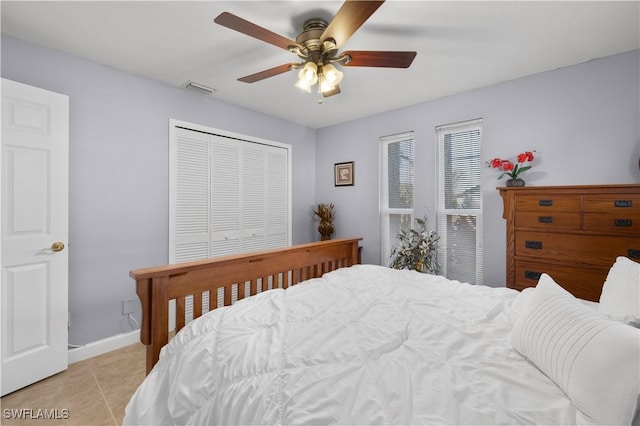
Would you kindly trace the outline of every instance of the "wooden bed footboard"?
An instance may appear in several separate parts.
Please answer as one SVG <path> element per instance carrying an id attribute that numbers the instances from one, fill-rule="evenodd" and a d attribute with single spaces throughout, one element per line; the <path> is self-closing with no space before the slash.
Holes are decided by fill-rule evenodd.
<path id="1" fill-rule="evenodd" d="M 146 369 L 148 374 L 158 360 L 161 348 L 169 342 L 169 301 L 175 300 L 175 332 L 179 331 L 185 324 L 185 308 L 188 300 L 193 300 L 192 314 L 194 319 L 202 315 L 203 311 L 212 310 L 218 307 L 218 296 L 223 300 L 223 306 L 231 306 L 232 302 L 257 293 L 258 289 L 285 288 L 307 279 L 318 277 L 327 272 L 358 263 L 358 243 L 363 239 L 358 237 L 323 241 L 264 251 L 220 257 L 202 260 L 135 270 L 130 271 L 130 277 L 136 281 L 136 290 L 142 304 L 142 317 L 140 333 L 141 342 L 147 346 Z M 207 306 L 203 306 L 203 300 L 208 299 Z"/>

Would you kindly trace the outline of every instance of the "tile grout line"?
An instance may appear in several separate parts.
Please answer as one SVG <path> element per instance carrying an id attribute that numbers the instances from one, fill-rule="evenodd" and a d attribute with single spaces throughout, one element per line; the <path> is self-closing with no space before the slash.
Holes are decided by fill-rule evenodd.
<path id="1" fill-rule="evenodd" d="M 115 419 L 115 415 L 114 415 L 110 405 L 108 402 L 101 386 L 94 371 L 93 365 L 89 361 L 89 367 L 92 375 L 97 385 L 104 402 L 110 414 L 113 421 L 114 421 L 114 425 L 118 426 L 121 424 Z"/>

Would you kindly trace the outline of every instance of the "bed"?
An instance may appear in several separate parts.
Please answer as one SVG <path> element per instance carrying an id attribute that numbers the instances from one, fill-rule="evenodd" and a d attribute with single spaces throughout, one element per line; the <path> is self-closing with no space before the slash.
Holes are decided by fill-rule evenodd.
<path id="1" fill-rule="evenodd" d="M 147 345 L 148 376 L 127 404 L 124 425 L 194 424 L 638 424 L 638 401 L 640 397 L 640 330 L 634 327 L 639 320 L 640 265 L 622 257 L 612 267 L 599 304 L 576 299 L 544 273 L 537 287 L 520 292 L 512 289 L 469 285 L 437 276 L 358 263 L 358 238 L 318 242 L 252 254 L 132 271 L 143 306 L 141 341 Z M 176 300 L 175 336 L 169 341 L 169 301 Z M 187 298 L 193 298 L 193 321 L 185 321 L 185 307 Z M 224 305 L 217 309 L 217 298 L 205 294 L 220 294 Z"/>

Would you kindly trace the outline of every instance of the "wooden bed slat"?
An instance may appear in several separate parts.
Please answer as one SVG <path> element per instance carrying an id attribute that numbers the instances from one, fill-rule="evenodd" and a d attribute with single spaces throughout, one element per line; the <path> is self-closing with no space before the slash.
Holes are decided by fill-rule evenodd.
<path id="1" fill-rule="evenodd" d="M 195 319 L 201 316 L 202 314 L 202 292 L 196 292 L 193 296 L 193 319 Z"/>
<path id="2" fill-rule="evenodd" d="M 186 297 L 177 297 L 176 300 L 176 332 L 181 330 L 184 326 L 186 322 L 185 316 L 186 308 Z"/>
<path id="3" fill-rule="evenodd" d="M 209 292 L 209 311 L 218 308 L 218 288 L 224 291 L 223 302 L 225 306 L 232 305 L 232 289 L 236 286 L 238 301 L 246 296 L 245 283 L 250 282 L 250 295 L 257 294 L 257 280 L 261 279 L 261 291 L 267 291 L 270 276 L 272 281 L 272 288 L 286 288 L 313 277 L 318 277 L 331 270 L 356 264 L 358 260 L 358 245 L 362 238 L 345 238 L 304 244 L 283 248 L 155 267 L 130 271 L 130 277 L 136 281 L 136 291 L 140 299 L 142 307 L 140 341 L 147 346 L 147 373 L 151 371 L 158 359 L 161 348 L 168 343 L 169 329 L 169 317 L 168 308 L 170 300 L 176 300 L 176 331 L 185 325 L 185 297 L 192 295 L 194 304 L 194 319 L 202 315 L 202 292 Z"/>

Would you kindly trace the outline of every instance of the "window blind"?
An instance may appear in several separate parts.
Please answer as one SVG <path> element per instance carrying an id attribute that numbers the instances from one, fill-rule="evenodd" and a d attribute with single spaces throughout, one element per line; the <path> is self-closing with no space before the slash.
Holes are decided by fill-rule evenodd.
<path id="1" fill-rule="evenodd" d="M 381 236 L 380 261 L 382 265 L 389 265 L 391 249 L 397 242 L 397 235 L 400 229 L 408 229 L 413 219 L 414 209 L 414 145 L 413 132 L 409 132 L 380 138 L 380 202 Z"/>
<path id="2" fill-rule="evenodd" d="M 482 123 L 480 119 L 441 127 L 436 129 L 438 144 L 438 178 L 437 229 L 440 239 L 438 258 L 442 273 L 449 278 L 464 282 L 482 284 L 482 212 L 481 159 Z"/>

